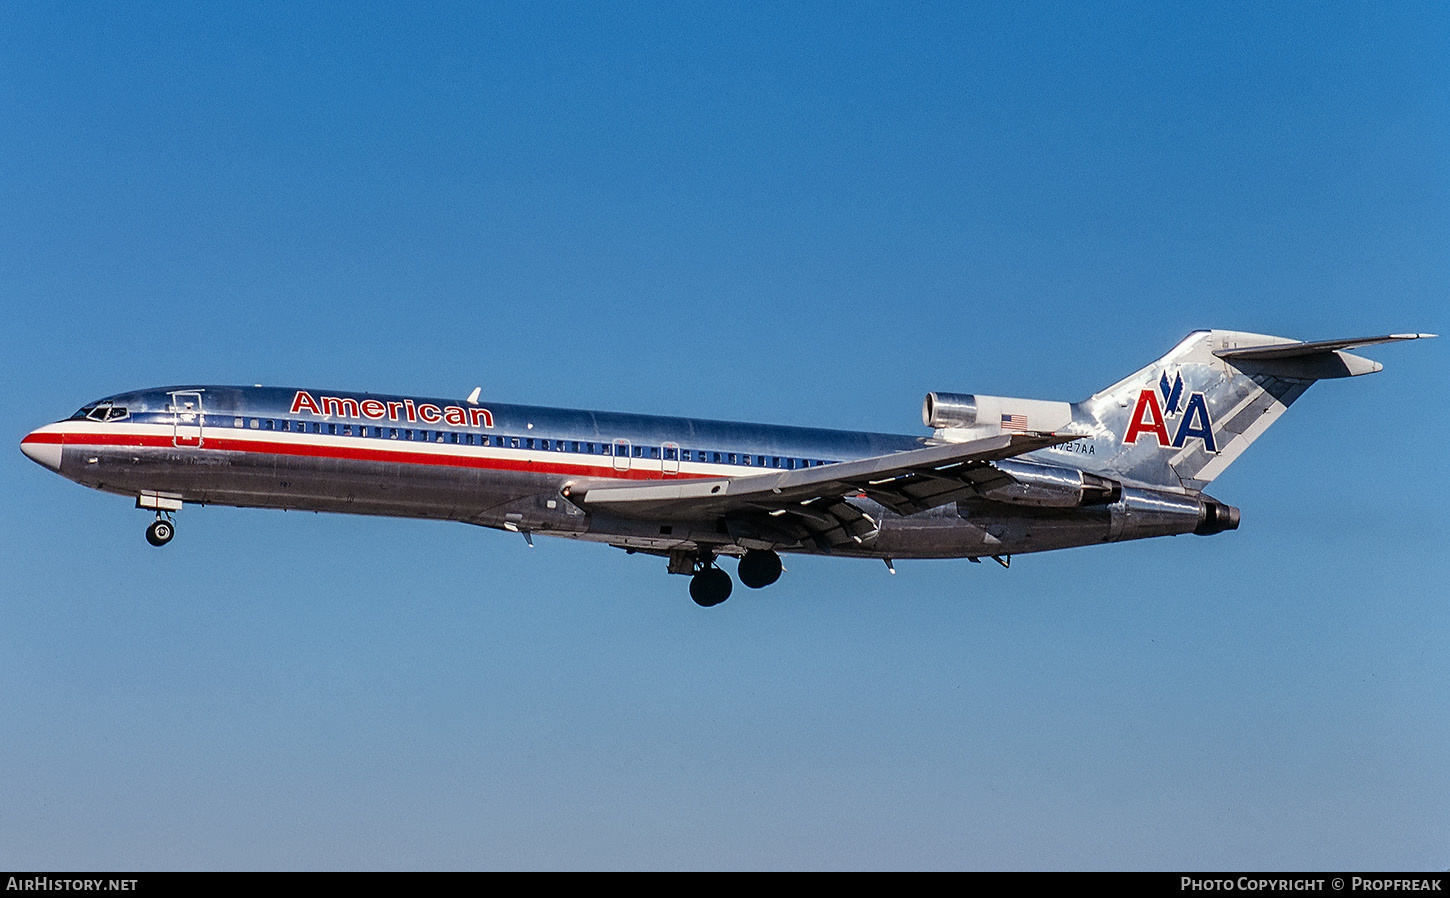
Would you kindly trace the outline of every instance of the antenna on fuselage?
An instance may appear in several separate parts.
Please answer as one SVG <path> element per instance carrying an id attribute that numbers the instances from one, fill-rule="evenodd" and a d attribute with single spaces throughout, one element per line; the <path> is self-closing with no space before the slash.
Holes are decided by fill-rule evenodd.
<path id="1" fill-rule="evenodd" d="M 476 386 L 467 398 L 467 402 L 473 405 L 477 405 L 481 392 L 481 386 Z"/>

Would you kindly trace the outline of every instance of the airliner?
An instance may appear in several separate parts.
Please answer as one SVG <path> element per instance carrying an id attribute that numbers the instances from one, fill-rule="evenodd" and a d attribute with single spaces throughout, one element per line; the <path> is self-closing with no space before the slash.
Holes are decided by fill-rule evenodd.
<path id="1" fill-rule="evenodd" d="M 155 516 L 145 532 L 151 546 L 164 546 L 175 536 L 173 514 L 189 503 L 453 520 L 521 534 L 532 545 L 535 534 L 587 540 L 666 559 L 669 573 L 689 575 L 693 601 L 708 608 L 729 598 L 734 582 L 718 560 L 735 556 L 740 583 L 757 590 L 780 579 L 784 552 L 884 560 L 939 558 L 993 559 L 1005 567 L 1016 554 L 1175 534 L 1213 535 L 1239 527 L 1240 511 L 1203 491 L 1316 380 L 1376 373 L 1382 366 L 1347 349 L 1435 336 L 1415 333 L 1312 342 L 1225 330 L 1194 331 L 1160 359 L 1079 403 L 938 392 L 926 395 L 921 414 L 930 435 L 896 435 L 479 402 L 479 389 L 463 400 L 301 388 L 182 385 L 116 394 L 87 404 L 69 417 L 25 435 L 20 448 L 30 459 L 84 486 L 132 498 Z"/>

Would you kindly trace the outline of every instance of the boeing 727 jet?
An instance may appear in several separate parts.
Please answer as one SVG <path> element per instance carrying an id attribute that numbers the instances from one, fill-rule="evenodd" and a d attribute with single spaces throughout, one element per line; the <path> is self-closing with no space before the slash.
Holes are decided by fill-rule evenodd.
<path id="1" fill-rule="evenodd" d="M 1434 336 L 1407 334 L 1312 342 L 1216 329 L 1192 333 L 1157 361 L 1080 403 L 929 392 L 921 413 L 931 435 L 910 436 L 485 403 L 477 395 L 458 400 L 315 389 L 187 385 L 126 392 L 90 402 L 67 419 L 33 430 L 20 444 L 27 457 L 82 485 L 126 496 L 156 515 L 145 533 L 152 546 L 166 545 L 175 534 L 172 514 L 188 503 L 446 519 L 515 532 L 589 540 L 668 559 L 668 572 L 691 575 L 690 594 L 703 607 L 728 598 L 733 580 L 718 564 L 721 556 L 739 557 L 737 576 L 749 588 L 769 586 L 782 575 L 781 552 L 882 559 L 987 557 L 1006 565 L 1015 554 L 1182 533 L 1208 535 L 1238 528 L 1240 512 L 1203 491 L 1316 380 L 1376 373 L 1381 365 L 1347 351 L 1355 347 Z"/>

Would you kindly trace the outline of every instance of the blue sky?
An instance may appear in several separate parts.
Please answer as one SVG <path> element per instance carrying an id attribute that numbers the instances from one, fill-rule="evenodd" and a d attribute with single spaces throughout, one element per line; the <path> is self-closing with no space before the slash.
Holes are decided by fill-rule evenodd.
<path id="1" fill-rule="evenodd" d="M 294 384 L 521 402 L 916 433 L 926 390 L 1080 399 L 1158 356 L 1191 329 L 1214 326 L 1310 338 L 1450 329 L 1450 13 L 1443 4 L 790 5 L 266 4 L 13 5 L 0 12 L 0 311 L 0 406 L 13 440 L 105 393 L 177 382 Z M 164 552 L 144 543 L 145 513 L 57 478 L 13 451 L 0 459 L 8 516 L 0 535 L 0 866 L 43 869 L 660 868 L 1445 869 L 1450 778 L 1444 476 L 1447 340 L 1371 349 L 1385 373 L 1316 387 L 1213 488 L 1245 515 L 1238 532 L 1017 557 L 1011 570 L 959 561 L 879 563 L 792 557 L 781 583 L 704 612 L 658 559 L 453 525 L 213 508 L 185 510 Z"/>

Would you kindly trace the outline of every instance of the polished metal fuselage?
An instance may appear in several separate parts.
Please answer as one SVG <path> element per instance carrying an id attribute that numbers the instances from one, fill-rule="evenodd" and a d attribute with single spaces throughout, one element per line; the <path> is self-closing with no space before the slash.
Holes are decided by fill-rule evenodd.
<path id="1" fill-rule="evenodd" d="M 571 485 L 608 481 L 738 477 L 920 449 L 923 437 L 506 405 L 316 390 L 183 385 L 118 395 L 91 404 L 112 415 L 76 416 L 31 434 L 57 451 L 58 473 L 88 487 L 134 497 L 146 508 L 171 508 L 183 503 L 441 519 L 521 532 L 589 540 L 660 554 L 687 548 L 735 555 L 763 541 L 741 522 L 684 513 L 663 519 L 640 519 L 603 513 L 569 499 Z M 831 554 L 894 558 L 972 557 L 1020 553 L 1191 531 L 1201 522 L 1197 497 L 1128 488 L 1117 503 L 1075 508 L 1024 507 L 970 499 L 903 517 L 863 497 L 850 499 L 881 525 L 862 543 L 829 549 Z M 821 552 L 823 547 L 809 543 L 771 545 L 781 551 Z M 1061 464 L 1063 453 L 1043 453 L 1050 464 Z"/>
<path id="2" fill-rule="evenodd" d="M 129 496 L 160 515 L 194 503 L 455 520 L 509 531 L 590 540 L 670 557 L 670 571 L 686 573 L 720 555 L 770 550 L 887 558 L 993 557 L 1179 533 L 1213 534 L 1238 527 L 1239 512 L 1202 492 L 1316 380 L 1376 373 L 1382 366 L 1346 350 L 1433 335 L 1399 334 L 1310 342 L 1222 329 L 1190 333 L 1165 355 L 1083 401 L 1073 403 L 953 393 L 929 393 L 922 411 L 928 437 L 496 404 L 293 388 L 180 386 L 113 395 L 24 437 L 21 448 L 30 458 L 88 487 Z M 752 580 L 769 577 L 757 565 Z"/>

